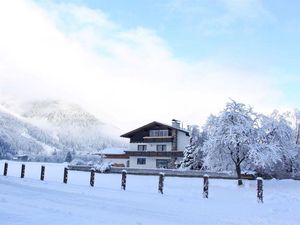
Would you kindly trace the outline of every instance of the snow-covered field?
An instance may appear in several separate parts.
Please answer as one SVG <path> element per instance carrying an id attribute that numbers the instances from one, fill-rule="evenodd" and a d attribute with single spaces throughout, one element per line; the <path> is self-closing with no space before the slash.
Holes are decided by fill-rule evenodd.
<path id="1" fill-rule="evenodd" d="M 95 187 L 89 187 L 89 173 L 69 171 L 69 177 L 68 184 L 62 184 L 64 164 L 51 164 L 43 163 L 46 167 L 45 181 L 39 181 L 41 163 L 26 163 L 26 172 L 24 180 L 19 178 L 21 163 L 9 161 L 8 177 L 2 176 L 4 161 L 0 161 L 0 225 L 55 225 L 59 224 L 68 225 L 108 225 L 112 224 L 117 225 L 196 225 L 213 225 L 217 224 L 224 225 L 237 225 L 241 224 L 254 225 L 270 224 L 275 225 L 293 225 L 300 224 L 300 181 L 286 180 L 280 181 L 272 180 L 264 182 L 264 204 L 258 204 L 256 200 L 256 181 L 245 181 L 244 187 L 237 187 L 236 181 L 228 180 L 210 180 L 210 186 L 209 199 L 202 199 L 202 179 L 196 178 L 176 178 L 166 177 L 164 195 L 159 194 L 157 190 L 158 182 L 158 177 L 152 176 L 140 176 L 128 175 L 126 192 L 120 189 L 121 174 L 96 174 Z"/>

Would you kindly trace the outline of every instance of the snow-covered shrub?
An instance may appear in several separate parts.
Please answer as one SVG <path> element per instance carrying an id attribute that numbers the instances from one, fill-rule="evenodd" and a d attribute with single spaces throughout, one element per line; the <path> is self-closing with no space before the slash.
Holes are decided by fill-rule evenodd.
<path id="1" fill-rule="evenodd" d="M 76 158 L 71 161 L 70 165 L 75 166 L 90 166 L 99 171 L 104 172 L 110 169 L 111 167 L 111 163 L 104 162 L 101 156 L 97 155 L 79 155 L 81 156 L 76 156 Z"/>
<path id="2" fill-rule="evenodd" d="M 72 161 L 71 164 L 72 166 L 74 163 L 80 163 L 81 166 L 82 165 L 93 166 L 98 165 L 102 165 L 103 161 L 103 160 L 102 156 L 98 155 L 76 155 Z M 78 164 L 76 164 L 78 165 L 80 165 Z"/>
<path id="3" fill-rule="evenodd" d="M 100 164 L 97 164 L 93 167 L 97 170 L 103 172 L 105 172 L 111 169 L 112 165 L 113 164 L 106 162 L 104 162 Z"/>
<path id="4" fill-rule="evenodd" d="M 86 162 L 80 159 L 73 159 L 70 163 L 69 165 L 76 166 L 86 165 Z"/>

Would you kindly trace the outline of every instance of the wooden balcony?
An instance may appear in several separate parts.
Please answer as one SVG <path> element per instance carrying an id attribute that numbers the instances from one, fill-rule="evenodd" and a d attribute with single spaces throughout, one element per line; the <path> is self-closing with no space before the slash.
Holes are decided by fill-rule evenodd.
<path id="1" fill-rule="evenodd" d="M 156 142 L 171 142 L 173 141 L 173 137 L 171 136 L 146 136 L 144 137 L 143 138 L 143 139 L 145 143 Z"/>
<path id="2" fill-rule="evenodd" d="M 125 151 L 128 156 L 135 156 L 152 157 L 183 157 L 183 152 L 181 151 Z"/>

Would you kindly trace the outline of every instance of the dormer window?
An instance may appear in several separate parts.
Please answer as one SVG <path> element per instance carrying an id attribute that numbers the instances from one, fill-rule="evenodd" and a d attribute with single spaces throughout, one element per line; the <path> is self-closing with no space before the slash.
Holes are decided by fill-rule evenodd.
<path id="1" fill-rule="evenodd" d="M 150 136 L 153 137 L 164 136 L 168 136 L 168 130 L 150 130 Z"/>

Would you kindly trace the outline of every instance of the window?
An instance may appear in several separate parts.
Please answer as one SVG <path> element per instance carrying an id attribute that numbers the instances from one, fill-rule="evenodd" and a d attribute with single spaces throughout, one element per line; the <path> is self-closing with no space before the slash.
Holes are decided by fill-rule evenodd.
<path id="1" fill-rule="evenodd" d="M 137 164 L 140 165 L 145 165 L 146 163 L 146 158 L 137 158 Z"/>
<path id="2" fill-rule="evenodd" d="M 157 151 L 166 151 L 166 145 L 157 145 L 156 148 Z"/>
<path id="3" fill-rule="evenodd" d="M 168 164 L 170 163 L 170 160 L 164 159 L 157 159 L 156 162 L 156 167 L 159 168 L 168 168 Z"/>
<path id="4" fill-rule="evenodd" d="M 138 145 L 137 148 L 138 151 L 146 151 L 147 149 L 147 145 Z"/>
<path id="5" fill-rule="evenodd" d="M 156 136 L 168 136 L 168 130 L 150 130 L 150 135 L 151 137 Z"/>

